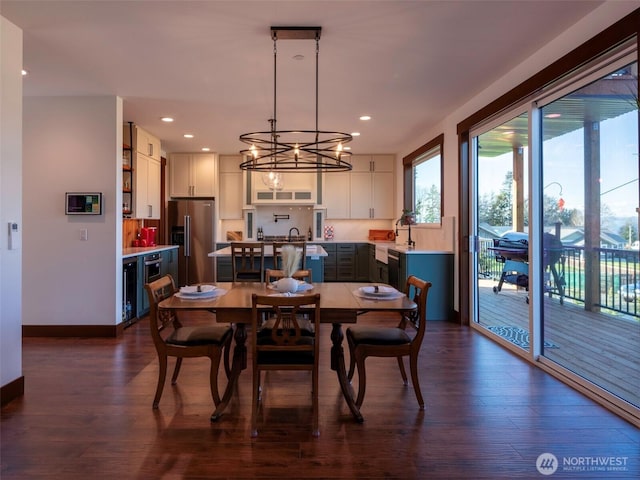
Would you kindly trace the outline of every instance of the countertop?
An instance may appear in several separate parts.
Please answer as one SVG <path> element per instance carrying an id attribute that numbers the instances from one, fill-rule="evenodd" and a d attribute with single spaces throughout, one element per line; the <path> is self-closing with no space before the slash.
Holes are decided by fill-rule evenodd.
<path id="1" fill-rule="evenodd" d="M 307 245 L 306 252 L 306 257 L 325 257 L 329 254 L 319 245 Z M 207 255 L 210 257 L 231 257 L 231 247 L 226 247 L 212 252 Z M 265 242 L 265 257 L 273 257 L 273 245 Z"/>
<path id="2" fill-rule="evenodd" d="M 179 249 L 178 245 L 158 245 L 150 247 L 129 247 L 123 249 L 123 258 L 135 257 L 136 256 L 159 252 L 174 249 Z"/>

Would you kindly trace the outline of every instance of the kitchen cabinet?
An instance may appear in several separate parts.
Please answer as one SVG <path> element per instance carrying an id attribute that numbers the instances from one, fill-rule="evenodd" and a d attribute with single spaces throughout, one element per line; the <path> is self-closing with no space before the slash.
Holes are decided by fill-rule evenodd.
<path id="1" fill-rule="evenodd" d="M 324 259 L 324 281 L 336 281 L 340 282 L 359 281 L 369 281 L 369 251 L 368 244 L 364 243 L 323 243 L 322 246 L 328 254 Z"/>
<path id="2" fill-rule="evenodd" d="M 350 219 L 350 172 L 326 172 L 324 175 L 324 188 L 323 203 L 326 208 L 326 219 Z"/>
<path id="3" fill-rule="evenodd" d="M 155 137 L 139 127 L 130 122 L 123 126 L 123 141 L 125 145 L 123 152 L 131 162 L 129 168 L 123 163 L 123 204 L 127 203 L 129 197 L 129 205 L 130 215 L 123 214 L 128 217 L 143 219 L 160 219 L 161 209 L 161 176 L 160 141 Z M 128 179 L 130 186 L 125 185 Z M 122 210 L 127 210 L 124 205 Z M 127 145 L 132 148 L 126 149 Z"/>
<path id="4" fill-rule="evenodd" d="M 454 267 L 453 263 L 454 257 L 453 253 L 443 252 L 416 251 L 404 252 L 390 248 L 388 252 L 389 258 L 389 284 L 400 290 L 404 290 L 408 276 L 414 275 L 433 284 L 428 293 L 427 308 L 427 320 L 453 320 L 453 289 Z"/>
<path id="5" fill-rule="evenodd" d="M 211 197 L 215 196 L 216 172 L 216 154 L 204 154 L 177 153 L 169 155 L 170 182 L 170 197 Z"/>
<path id="6" fill-rule="evenodd" d="M 282 173 L 283 179 L 283 186 L 282 190 L 270 190 L 263 180 L 263 176 L 268 174 L 265 172 L 250 172 L 247 176 L 247 188 L 251 193 L 251 204 L 273 205 L 282 204 L 280 205 L 294 204 L 316 204 L 317 200 L 317 192 L 319 173 L 315 172 L 304 172 L 292 172 Z"/>
<path id="7" fill-rule="evenodd" d="M 142 154 L 137 153 L 135 156 L 135 171 L 136 169 L 135 182 L 134 205 L 135 211 L 133 217 L 141 219 L 160 219 L 161 209 L 160 195 L 161 185 L 161 165 L 160 161 Z"/>
<path id="8" fill-rule="evenodd" d="M 221 155 L 219 158 L 219 211 L 220 219 L 224 220 L 231 219 L 243 219 L 243 190 L 242 186 L 243 178 L 243 173 L 239 166 L 242 160 L 242 156 L 238 155 Z"/>
<path id="9" fill-rule="evenodd" d="M 351 160 L 353 168 L 350 174 L 350 219 L 394 219 L 394 191 L 395 187 L 394 172 L 395 157 L 391 155 L 354 155 Z"/>
<path id="10" fill-rule="evenodd" d="M 161 257 L 162 261 L 161 266 L 161 275 L 163 276 L 169 274 L 174 278 L 174 282 L 178 282 L 178 277 L 179 273 L 178 268 L 178 247 L 172 249 L 163 251 L 161 253 Z"/>
<path id="11" fill-rule="evenodd" d="M 375 245 L 369 244 L 368 252 L 369 270 L 369 281 L 377 283 L 381 283 L 388 284 L 389 282 L 388 269 L 388 265 L 376 259 L 375 252 Z"/>
<path id="12" fill-rule="evenodd" d="M 144 155 L 155 160 L 160 161 L 161 151 L 161 143 L 159 139 L 145 130 L 135 125 L 134 132 L 135 141 L 134 143 L 136 152 Z"/>
<path id="13" fill-rule="evenodd" d="M 370 280 L 369 272 L 369 244 L 365 243 L 359 243 L 355 245 L 355 266 L 354 281 L 360 281 L 366 282 Z"/>

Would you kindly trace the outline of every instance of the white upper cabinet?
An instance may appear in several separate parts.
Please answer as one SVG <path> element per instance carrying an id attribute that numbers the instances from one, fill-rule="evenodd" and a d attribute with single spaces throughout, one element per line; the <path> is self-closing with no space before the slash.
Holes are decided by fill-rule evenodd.
<path id="1" fill-rule="evenodd" d="M 216 172 L 216 154 L 182 153 L 174 153 L 169 156 L 170 180 L 170 197 L 211 197 L 215 196 Z"/>
<path id="2" fill-rule="evenodd" d="M 125 124 L 123 130 L 123 137 L 124 143 L 133 147 L 131 154 L 131 164 L 133 169 L 129 176 L 134 176 L 130 186 L 132 200 L 131 217 L 141 219 L 160 219 L 161 213 L 161 143 L 159 139 L 143 129 L 135 125 L 130 129 L 129 124 Z M 131 140 L 131 132 L 134 138 Z"/>
<path id="3" fill-rule="evenodd" d="M 160 199 L 161 197 L 161 165 L 160 161 L 142 154 L 136 154 L 134 167 L 135 171 L 136 186 L 134 191 L 135 205 L 134 218 L 143 219 L 160 219 L 161 211 Z"/>
<path id="4" fill-rule="evenodd" d="M 324 175 L 324 180 L 323 184 L 324 188 L 323 200 L 323 204 L 326 208 L 326 219 L 350 219 L 350 172 L 326 172 Z"/>
<path id="5" fill-rule="evenodd" d="M 243 182 L 242 177 L 243 173 L 239 166 L 242 160 L 242 156 L 238 155 L 220 155 L 219 160 L 219 209 L 220 219 L 243 219 Z"/>
<path id="6" fill-rule="evenodd" d="M 317 191 L 318 173 L 314 172 L 290 172 L 282 173 L 283 179 L 283 186 L 282 190 L 271 190 L 262 178 L 269 173 L 263 172 L 251 172 L 248 176 L 252 194 L 252 204 L 315 204 L 317 200 Z"/>
<path id="7" fill-rule="evenodd" d="M 153 135 L 138 126 L 135 126 L 134 135 L 135 133 L 135 149 L 137 153 L 140 153 L 156 160 L 160 161 L 161 153 L 161 143 L 159 139 Z"/>
<path id="8" fill-rule="evenodd" d="M 395 179 L 394 175 L 395 155 L 353 155 L 351 160 L 353 169 L 350 174 L 350 219 L 394 219 L 394 201 Z M 329 211 L 326 216 L 329 217 Z"/>

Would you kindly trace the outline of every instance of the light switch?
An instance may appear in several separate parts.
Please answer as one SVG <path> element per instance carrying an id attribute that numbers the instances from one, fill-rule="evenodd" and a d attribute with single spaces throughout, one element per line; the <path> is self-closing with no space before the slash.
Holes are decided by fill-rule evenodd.
<path id="1" fill-rule="evenodd" d="M 89 240 L 88 239 L 88 230 L 86 229 L 80 229 L 80 240 L 85 241 Z"/>

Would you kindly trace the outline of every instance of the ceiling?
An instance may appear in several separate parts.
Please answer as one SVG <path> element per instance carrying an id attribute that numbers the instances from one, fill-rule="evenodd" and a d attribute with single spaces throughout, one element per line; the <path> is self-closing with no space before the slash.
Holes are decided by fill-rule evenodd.
<path id="1" fill-rule="evenodd" d="M 24 31 L 25 96 L 118 95 L 124 99 L 124 121 L 132 121 L 160 138 L 165 153 L 199 151 L 203 146 L 220 153 L 235 153 L 245 147 L 237 138 L 245 132 L 268 130 L 274 107 L 274 46 L 270 36 L 270 26 L 322 26 L 319 57 L 319 129 L 362 133 L 351 142 L 352 153 L 396 153 L 414 149 L 431 139 L 422 137 L 435 124 L 603 2 L 578 0 L 424 1 L 200 1 L 178 0 L 152 1 L 61 1 L 1 0 L 0 13 Z M 281 40 L 277 42 L 277 129 L 315 129 L 315 42 L 311 40 Z M 160 121 L 162 115 L 176 118 L 170 125 Z M 367 123 L 358 119 L 364 113 L 373 117 Z M 195 135 L 193 139 L 184 139 L 185 132 Z"/>

